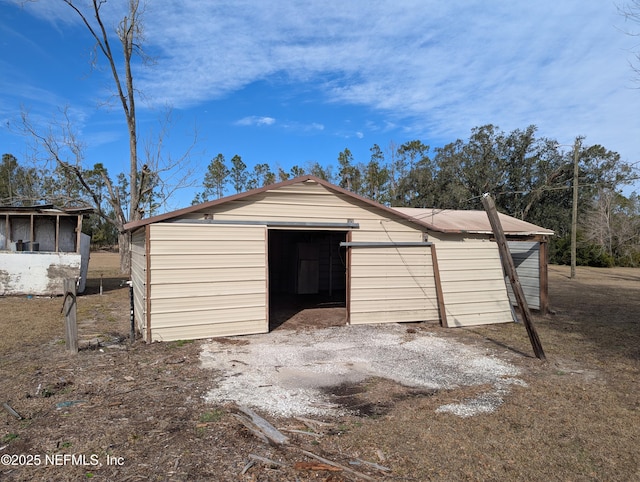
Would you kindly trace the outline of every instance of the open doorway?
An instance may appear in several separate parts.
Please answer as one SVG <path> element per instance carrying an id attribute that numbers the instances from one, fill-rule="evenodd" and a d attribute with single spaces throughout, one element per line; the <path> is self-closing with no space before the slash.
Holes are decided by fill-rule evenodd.
<path id="1" fill-rule="evenodd" d="M 346 324 L 346 257 L 345 248 L 340 248 L 340 243 L 346 240 L 346 232 L 337 231 L 285 230 L 270 229 L 268 237 L 269 296 L 269 331 L 275 330 L 280 327 L 297 328 L 308 326 L 317 326 L 322 327 Z"/>

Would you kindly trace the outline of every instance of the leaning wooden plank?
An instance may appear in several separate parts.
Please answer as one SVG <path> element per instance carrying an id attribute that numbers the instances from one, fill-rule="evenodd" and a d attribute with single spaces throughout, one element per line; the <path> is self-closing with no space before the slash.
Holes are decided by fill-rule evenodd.
<path id="1" fill-rule="evenodd" d="M 277 445 L 287 444 L 289 442 L 289 438 L 276 429 L 274 426 L 247 407 L 243 406 L 238 406 L 239 410 L 250 418 L 248 421 L 255 425 L 255 428 L 264 434 L 269 440 Z"/>
<path id="2" fill-rule="evenodd" d="M 375 479 L 365 474 L 363 474 L 347 467 L 312 453 L 301 449 L 301 452 L 309 457 L 314 458 L 325 464 L 326 464 L 342 469 L 342 470 L 351 474 L 364 480 L 371 481 L 375 481 Z"/>
<path id="3" fill-rule="evenodd" d="M 535 327 L 533 321 L 516 268 L 511 254 L 508 247 L 507 242 L 498 214 L 495 204 L 489 193 L 485 193 L 482 197 L 482 203 L 488 216 L 499 250 L 502 263 L 505 271 L 509 278 L 514 295 L 521 310 L 523 319 L 532 347 L 537 358 L 544 361 L 546 357 Z"/>

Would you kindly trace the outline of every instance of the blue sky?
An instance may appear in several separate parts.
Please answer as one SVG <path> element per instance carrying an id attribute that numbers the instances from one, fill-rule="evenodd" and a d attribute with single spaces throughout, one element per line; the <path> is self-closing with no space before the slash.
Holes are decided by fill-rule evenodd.
<path id="1" fill-rule="evenodd" d="M 629 162 L 640 161 L 640 89 L 630 65 L 640 41 L 624 31 L 640 31 L 640 25 L 626 23 L 613 2 L 598 0 L 539 0 L 535 2 L 496 0 L 442 1 L 420 0 L 369 1 L 151 0 L 145 11 L 145 49 L 156 60 L 152 66 L 135 65 L 134 77 L 145 97 L 137 103 L 141 144 L 156 136 L 163 107 L 172 106 L 172 127 L 163 145 L 164 158 L 179 159 L 192 144 L 195 128 L 199 140 L 190 152 L 189 165 L 198 184 L 209 161 L 219 152 L 228 159 L 238 153 L 249 166 L 266 161 L 274 170 L 314 162 L 336 166 L 338 153 L 348 146 L 357 161 L 368 162 L 373 143 L 385 150 L 391 141 L 398 144 L 418 138 L 433 148 L 469 136 L 471 128 L 491 123 L 506 131 L 537 124 L 539 135 L 557 139 L 562 144 L 571 144 L 577 135 L 586 136 L 585 145 L 602 144 Z M 21 1 L 0 0 L 0 151 L 14 154 L 21 161 L 28 157 L 27 140 L 5 126 L 19 121 L 21 109 L 28 111 L 32 122 L 44 129 L 65 106 L 86 148 L 87 165 L 103 162 L 113 176 L 128 169 L 128 144 L 122 111 L 115 102 L 108 103 L 113 88 L 107 69 L 90 69 L 93 42 L 72 11 L 60 1 L 46 0 L 21 6 Z M 122 0 L 110 0 L 104 8 L 107 28 L 116 25 Z M 172 209 L 189 204 L 198 186 L 180 192 L 165 209 Z"/>

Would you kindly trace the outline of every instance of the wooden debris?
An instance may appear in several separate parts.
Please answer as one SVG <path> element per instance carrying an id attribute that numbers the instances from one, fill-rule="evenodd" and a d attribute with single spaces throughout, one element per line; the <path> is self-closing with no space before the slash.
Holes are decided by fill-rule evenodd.
<path id="1" fill-rule="evenodd" d="M 2 404 L 3 408 L 11 415 L 15 417 L 20 420 L 22 420 L 25 418 L 16 411 L 7 403 L 6 402 Z"/>
<path id="2" fill-rule="evenodd" d="M 323 422 L 307 418 L 301 417 L 295 417 L 295 419 L 301 422 L 309 428 L 315 431 L 321 431 L 329 427 L 332 427 L 330 423 Z"/>
<path id="3" fill-rule="evenodd" d="M 325 464 L 331 465 L 351 474 L 364 480 L 371 481 L 375 481 L 375 479 L 365 474 L 356 471 L 350 468 L 329 460 L 307 451 L 303 450 L 301 452 L 309 457 L 314 458 L 319 461 Z"/>
<path id="4" fill-rule="evenodd" d="M 318 433 L 301 430 L 291 429 L 283 429 L 284 432 L 299 434 L 311 436 L 319 438 L 323 436 L 323 434 L 318 434 Z"/>
<path id="5" fill-rule="evenodd" d="M 235 418 L 240 422 L 252 433 L 259 439 L 264 443 L 269 444 L 269 439 L 258 429 L 245 417 L 241 415 L 232 413 L 231 416 Z"/>
<path id="6" fill-rule="evenodd" d="M 254 454 L 249 454 L 249 458 L 254 461 L 262 462 L 264 464 L 271 467 L 275 467 L 277 468 L 286 466 L 286 464 L 264 457 L 259 456 Z"/>
<path id="7" fill-rule="evenodd" d="M 359 465 L 360 464 L 368 466 L 384 472 L 390 472 L 391 470 L 390 468 L 380 465 L 376 463 L 367 461 L 358 458 L 355 460 L 355 464 Z"/>
<path id="8" fill-rule="evenodd" d="M 255 465 L 255 461 L 251 460 L 245 465 L 245 466 L 241 472 L 241 475 L 244 475 L 249 469 Z"/>
<path id="9" fill-rule="evenodd" d="M 264 442 L 281 446 L 289 443 L 289 439 L 267 421 L 245 406 L 237 406 L 237 410 L 242 413 L 231 413 L 231 415 L 239 421 L 257 437 Z M 355 477 L 367 481 L 375 481 L 376 479 L 370 476 L 333 461 L 294 446 L 288 445 L 287 449 L 299 452 L 318 462 L 296 462 L 293 467 L 298 470 L 342 472 L 346 472 Z M 278 468 L 287 466 L 286 464 L 253 454 L 249 454 L 249 461 L 242 470 L 241 475 L 243 475 L 257 462 L 263 463 L 269 467 Z M 382 472 L 391 472 L 390 468 L 372 462 L 356 459 L 356 462 L 349 462 L 354 465 L 363 465 Z M 330 427 L 330 424 L 300 417 L 295 418 L 313 430 L 317 427 Z M 291 429 L 282 429 L 289 432 L 319 437 L 323 435 L 304 431 Z M 377 451 L 378 457 L 384 461 L 384 455 L 381 451 Z"/>
<path id="10" fill-rule="evenodd" d="M 289 443 L 289 438 L 276 429 L 275 427 L 247 407 L 242 406 L 238 406 L 238 410 L 242 412 L 245 415 L 237 414 L 232 414 L 237 419 L 259 438 L 268 443 L 272 443 L 276 445 L 281 445 Z"/>
<path id="11" fill-rule="evenodd" d="M 298 470 L 321 471 L 327 471 L 338 472 L 342 471 L 342 469 L 333 465 L 317 462 L 296 462 L 294 465 L 294 469 Z"/>
<path id="12" fill-rule="evenodd" d="M 196 424 L 196 428 L 205 428 L 209 426 L 210 425 L 214 424 L 216 422 L 201 422 Z"/>

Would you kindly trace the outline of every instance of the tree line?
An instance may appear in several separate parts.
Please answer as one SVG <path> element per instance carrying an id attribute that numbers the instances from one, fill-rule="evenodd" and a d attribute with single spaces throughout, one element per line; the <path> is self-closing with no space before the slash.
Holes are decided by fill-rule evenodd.
<path id="1" fill-rule="evenodd" d="M 302 166 L 296 165 L 287 171 L 258 162 L 251 171 L 239 155 L 234 155 L 228 164 L 222 152 L 212 159 L 205 172 L 201 191 L 193 198 L 195 204 L 307 174 L 314 175 L 387 206 L 430 207 L 441 209 L 482 209 L 480 198 L 486 191 L 492 194 L 500 211 L 515 217 L 553 230 L 556 234 L 551 243 L 551 262 L 569 263 L 569 250 L 574 162 L 578 162 L 579 171 L 578 192 L 579 231 L 578 264 L 604 266 L 640 266 L 640 200 L 637 194 L 623 195 L 620 189 L 637 179 L 637 171 L 632 164 L 621 160 L 620 155 L 599 145 L 583 146 L 581 138 L 572 146 L 562 146 L 554 139 L 536 136 L 536 126 L 505 132 L 491 124 L 472 129 L 469 139 L 456 141 L 434 149 L 420 140 L 413 140 L 397 145 L 392 142 L 384 150 L 376 143 L 370 149 L 370 158 L 357 161 L 348 147 L 338 154 L 335 164 L 308 163 Z"/>
<path id="2" fill-rule="evenodd" d="M 369 160 L 356 160 L 348 147 L 338 154 L 335 164 L 309 163 L 303 166 L 295 165 L 289 170 L 273 168 L 268 163 L 257 163 L 251 170 L 237 153 L 227 162 L 222 152 L 212 159 L 204 173 L 201 190 L 192 201 L 196 204 L 307 174 L 314 175 L 387 206 L 430 207 L 441 209 L 482 209 L 480 198 L 484 192 L 491 192 L 500 211 L 520 219 L 554 230 L 550 248 L 552 262 L 569 264 L 573 167 L 577 159 L 579 170 L 579 197 L 578 264 L 598 266 L 640 266 L 640 198 L 635 192 L 625 197 L 620 189 L 638 177 L 634 166 L 621 160 L 620 155 L 599 145 L 585 146 L 580 142 L 572 146 L 560 146 L 556 140 L 536 136 L 536 126 L 504 132 L 491 124 L 472 129 L 469 139 L 456 141 L 434 149 L 417 139 L 397 145 L 392 142 L 384 150 L 377 144 L 371 146 Z M 127 176 L 119 174 L 115 183 L 106 183 L 109 173 L 104 165 L 96 164 L 90 169 L 82 169 L 80 177 L 65 164 L 58 163 L 52 171 L 41 166 L 24 167 L 13 154 L 4 154 L 0 166 L 0 203 L 4 205 L 28 205 L 44 202 L 63 207 L 97 205 L 107 218 L 116 216 L 111 198 L 115 196 L 125 209 L 131 196 Z M 98 246 L 118 244 L 118 225 L 99 215 L 90 215 L 85 221 L 84 229 Z M 144 165 L 138 177 L 142 179 L 139 204 L 142 217 L 157 214 L 160 208 L 155 176 L 145 173 Z"/>
<path id="3" fill-rule="evenodd" d="M 83 232 L 92 235 L 92 245 L 103 246 L 117 245 L 119 232 L 112 196 L 116 198 L 118 203 L 124 211 L 124 215 L 128 217 L 127 207 L 131 195 L 128 177 L 121 173 L 116 176 L 113 183 L 105 181 L 110 178 L 106 167 L 101 163 L 97 163 L 90 169 L 59 163 L 52 169 L 47 168 L 46 164 L 21 165 L 13 154 L 4 153 L 0 165 L 0 206 L 30 206 L 42 204 L 51 204 L 60 208 L 83 207 L 92 207 L 95 213 L 83 218 Z M 157 183 L 156 176 L 140 172 L 142 191 L 139 204 L 144 210 L 142 214 L 151 215 L 156 213 L 160 206 L 156 189 Z"/>

